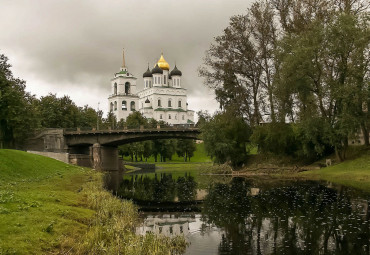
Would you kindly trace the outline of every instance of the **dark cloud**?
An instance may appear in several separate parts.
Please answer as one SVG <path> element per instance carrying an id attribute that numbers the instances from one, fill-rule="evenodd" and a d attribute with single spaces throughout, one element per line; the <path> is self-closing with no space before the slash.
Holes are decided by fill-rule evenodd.
<path id="1" fill-rule="evenodd" d="M 148 61 L 151 67 L 163 52 L 172 69 L 175 61 L 183 73 L 184 85 L 187 89 L 191 108 L 196 110 L 205 109 L 217 109 L 217 104 L 212 99 L 212 94 L 204 86 L 197 73 L 197 68 L 201 65 L 204 54 L 215 36 L 219 35 L 228 24 L 230 16 L 243 13 L 249 7 L 250 1 L 242 0 L 229 1 L 223 0 L 146 0 L 120 0 L 102 1 L 90 0 L 78 1 L 74 0 L 62 1 L 38 0 L 32 1 L 2 0 L 0 11 L 0 52 L 6 54 L 13 65 L 14 73 L 27 81 L 28 88 L 34 94 L 43 95 L 50 91 L 70 95 L 79 105 L 88 104 L 96 107 L 99 100 L 105 109 L 109 88 L 109 80 L 121 65 L 121 50 L 125 48 L 127 66 L 131 72 L 139 78 L 138 82 L 140 88 L 142 80 L 142 74 L 146 69 Z"/>

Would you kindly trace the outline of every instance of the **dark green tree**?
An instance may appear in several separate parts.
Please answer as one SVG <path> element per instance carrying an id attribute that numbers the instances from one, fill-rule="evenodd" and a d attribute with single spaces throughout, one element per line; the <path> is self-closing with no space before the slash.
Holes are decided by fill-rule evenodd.
<path id="1" fill-rule="evenodd" d="M 189 159 L 193 156 L 196 149 L 196 145 L 194 140 L 184 139 L 179 139 L 177 142 L 176 146 L 176 150 L 177 154 L 179 157 L 183 157 L 185 162 L 191 160 Z"/>
<path id="2" fill-rule="evenodd" d="M 4 55 L 0 53 L 0 148 L 21 148 L 24 143 L 26 138 L 31 134 L 34 129 L 39 127 L 39 122 L 35 108 L 36 102 L 36 98 L 25 91 L 25 81 L 14 77 L 10 69 L 11 66 L 8 62 L 8 58 Z"/>
<path id="3" fill-rule="evenodd" d="M 227 112 L 218 112 L 208 121 L 201 126 L 202 136 L 207 153 L 213 158 L 214 162 L 222 164 L 226 162 L 230 163 L 232 167 L 236 167 L 240 166 L 246 161 L 248 152 L 247 147 L 251 133 L 251 129 L 247 123 L 241 118 Z"/>

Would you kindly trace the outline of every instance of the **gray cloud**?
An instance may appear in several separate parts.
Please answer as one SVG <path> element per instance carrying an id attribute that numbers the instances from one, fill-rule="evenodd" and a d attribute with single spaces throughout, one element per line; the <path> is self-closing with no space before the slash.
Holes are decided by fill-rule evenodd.
<path id="1" fill-rule="evenodd" d="M 222 0 L 120 0 L 103 1 L 91 0 L 78 1 L 74 0 L 61 1 L 41 0 L 2 0 L 0 11 L 0 52 L 7 55 L 13 65 L 13 73 L 27 81 L 27 89 L 39 96 L 51 92 L 61 94 L 67 94 L 80 105 L 88 104 L 96 108 L 98 100 L 104 110 L 110 89 L 109 80 L 121 65 L 121 50 L 125 47 L 126 62 L 130 72 L 138 78 L 139 89 L 142 82 L 142 75 L 149 61 L 151 68 L 162 52 L 172 68 L 176 60 L 178 68 L 183 72 L 184 85 L 187 89 L 191 108 L 195 110 L 205 109 L 212 110 L 218 107 L 217 103 L 212 99 L 213 95 L 202 83 L 202 79 L 198 77 L 197 68 L 201 65 L 204 54 L 215 36 L 219 35 L 228 24 L 230 16 L 243 13 L 249 6 L 251 1 L 241 0 L 230 1 Z"/>

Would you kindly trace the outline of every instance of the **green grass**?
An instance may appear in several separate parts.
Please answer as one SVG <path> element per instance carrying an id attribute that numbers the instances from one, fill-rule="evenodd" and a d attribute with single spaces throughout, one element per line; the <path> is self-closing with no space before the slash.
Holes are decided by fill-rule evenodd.
<path id="1" fill-rule="evenodd" d="M 304 177 L 310 179 L 316 179 L 325 180 L 344 185 L 353 187 L 370 192 L 370 151 L 368 151 L 357 158 L 346 161 L 336 165 L 325 168 L 300 173 L 298 176 Z"/>
<path id="2" fill-rule="evenodd" d="M 15 150 L 0 150 L 0 254 L 153 254 L 153 250 L 161 254 L 167 254 L 184 251 L 186 243 L 182 237 L 170 238 L 152 235 L 136 236 L 133 231 L 138 222 L 137 208 L 129 201 L 123 201 L 116 198 L 110 193 L 103 189 L 103 175 L 90 169 L 70 165 L 48 158 Z"/>
<path id="3" fill-rule="evenodd" d="M 83 195 L 78 193 L 84 183 L 89 179 L 90 175 L 88 171 L 80 167 L 71 166 L 52 159 L 19 151 L 7 150 L 0 150 L 0 253 L 32 254 L 48 253 L 61 247 L 63 237 L 80 235 L 86 231 L 88 221 L 95 212 L 84 206 Z"/>

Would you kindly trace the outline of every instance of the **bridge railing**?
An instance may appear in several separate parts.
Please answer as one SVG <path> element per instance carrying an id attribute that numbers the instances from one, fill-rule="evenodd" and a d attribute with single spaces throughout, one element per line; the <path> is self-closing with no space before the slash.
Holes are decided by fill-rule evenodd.
<path id="1" fill-rule="evenodd" d="M 116 127 L 112 128 L 112 127 L 104 128 L 100 128 L 98 129 L 89 127 L 85 127 L 79 128 L 81 127 L 73 128 L 66 128 L 63 130 L 67 133 L 82 132 L 97 132 L 118 131 L 138 131 L 143 130 L 141 131 L 148 130 L 177 130 L 192 129 L 196 128 L 194 124 L 181 124 L 177 125 L 165 125 L 147 126 L 143 125 L 131 126 Z"/>

